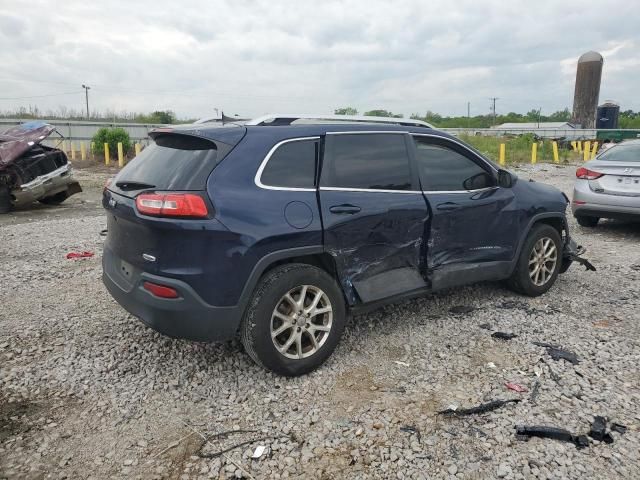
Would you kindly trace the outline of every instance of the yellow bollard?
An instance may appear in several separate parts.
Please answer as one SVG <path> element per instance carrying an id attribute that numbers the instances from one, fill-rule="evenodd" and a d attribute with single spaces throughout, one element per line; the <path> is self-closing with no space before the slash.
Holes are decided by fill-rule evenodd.
<path id="1" fill-rule="evenodd" d="M 591 151 L 591 159 L 595 158 L 596 155 L 598 150 L 598 143 L 597 141 L 593 143 Z"/>
<path id="2" fill-rule="evenodd" d="M 118 165 L 120 168 L 124 167 L 124 160 L 123 147 L 122 142 L 118 142 L 117 146 L 118 156 Z"/>
<path id="3" fill-rule="evenodd" d="M 71 160 L 75 160 L 76 158 L 76 154 L 74 142 L 70 142 L 71 158 Z"/>
<path id="4" fill-rule="evenodd" d="M 588 161 L 590 158 L 590 153 L 591 155 L 590 148 L 590 141 L 586 141 L 584 142 L 583 155 L 583 159 L 584 161 Z"/>
<path id="5" fill-rule="evenodd" d="M 558 145 L 556 141 L 553 141 L 552 144 L 553 149 L 553 153 L 554 163 L 559 163 L 559 158 Z"/>
<path id="6" fill-rule="evenodd" d="M 141 152 L 141 145 L 140 143 L 136 143 L 135 146 L 135 155 L 138 156 Z"/>
<path id="7" fill-rule="evenodd" d="M 583 152 L 582 145 L 582 141 L 578 141 L 577 144 L 577 148 L 578 146 L 577 150 L 580 154 L 581 153 Z"/>
<path id="8" fill-rule="evenodd" d="M 109 147 L 108 143 L 104 143 L 104 149 L 105 165 L 109 166 L 110 164 L 110 160 Z"/>
<path id="9" fill-rule="evenodd" d="M 84 141 L 83 140 L 80 144 L 80 146 L 81 160 L 84 161 L 86 160 L 86 145 Z"/>
<path id="10" fill-rule="evenodd" d="M 538 145 L 535 141 L 532 145 L 531 163 L 533 164 L 537 163 L 537 147 Z"/>
<path id="11" fill-rule="evenodd" d="M 501 143 L 499 149 L 499 164 L 501 165 L 505 165 L 506 160 L 505 159 L 505 155 L 506 145 L 503 143 Z"/>

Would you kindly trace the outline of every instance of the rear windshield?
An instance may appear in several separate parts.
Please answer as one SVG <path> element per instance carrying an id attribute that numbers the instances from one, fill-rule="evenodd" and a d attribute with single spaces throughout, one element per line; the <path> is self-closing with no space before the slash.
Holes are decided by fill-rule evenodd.
<path id="1" fill-rule="evenodd" d="M 630 144 L 628 145 L 620 144 L 606 150 L 596 158 L 600 160 L 622 162 L 640 162 L 640 144 Z"/>
<path id="2" fill-rule="evenodd" d="M 163 135 L 156 138 L 154 143 L 145 148 L 142 152 L 123 168 L 113 181 L 116 186 L 127 184 L 134 186 L 139 183 L 142 188 L 153 188 L 159 190 L 204 190 L 208 176 L 216 165 L 218 157 L 218 152 L 215 142 L 185 135 Z M 133 190 L 136 188 L 127 188 Z"/>

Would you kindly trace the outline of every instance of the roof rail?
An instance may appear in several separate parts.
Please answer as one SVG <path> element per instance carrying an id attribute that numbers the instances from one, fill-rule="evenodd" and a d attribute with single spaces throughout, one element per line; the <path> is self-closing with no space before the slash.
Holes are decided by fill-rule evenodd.
<path id="1" fill-rule="evenodd" d="M 289 125 L 293 122 L 300 119 L 322 120 L 342 122 L 352 122 L 392 124 L 407 126 L 414 126 L 430 128 L 434 128 L 432 125 L 426 122 L 419 120 L 391 117 L 364 116 L 342 115 L 306 114 L 269 114 L 248 121 L 244 125 L 269 125 L 274 126 Z"/>

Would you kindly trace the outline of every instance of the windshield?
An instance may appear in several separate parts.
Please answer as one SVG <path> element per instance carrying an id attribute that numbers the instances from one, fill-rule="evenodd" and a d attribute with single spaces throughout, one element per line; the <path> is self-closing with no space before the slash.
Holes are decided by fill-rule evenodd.
<path id="1" fill-rule="evenodd" d="M 635 143 L 633 144 L 620 144 L 610 148 L 600 154 L 597 158 L 599 160 L 621 162 L 640 162 L 640 143 Z"/>

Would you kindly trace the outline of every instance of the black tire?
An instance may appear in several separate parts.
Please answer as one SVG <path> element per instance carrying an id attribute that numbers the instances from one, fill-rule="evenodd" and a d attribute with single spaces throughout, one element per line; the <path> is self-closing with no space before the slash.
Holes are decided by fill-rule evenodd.
<path id="1" fill-rule="evenodd" d="M 305 264 L 288 264 L 277 267 L 265 274 L 258 284 L 242 321 L 240 332 L 243 345 L 250 357 L 259 365 L 280 375 L 291 376 L 303 375 L 319 367 L 332 353 L 339 342 L 346 322 L 346 312 L 344 299 L 341 290 L 333 278 L 321 269 Z M 318 335 L 323 339 L 316 352 L 305 358 L 289 358 L 278 350 L 272 339 L 272 315 L 288 292 L 304 285 L 319 289 L 326 295 L 332 309 L 331 329 L 326 333 L 326 339 L 321 331 Z M 309 349 L 313 350 L 310 335 L 314 335 L 303 327 L 290 327 L 298 331 L 305 329 L 302 333 Z M 287 330 L 282 334 L 289 338 L 294 335 L 294 330 Z M 301 291 L 298 300 L 302 297 Z M 320 319 L 327 318 L 321 315 Z M 291 296 L 295 299 L 295 293 Z M 298 349 L 297 345 L 292 347 Z"/>
<path id="2" fill-rule="evenodd" d="M 12 208 L 11 196 L 9 187 L 5 185 L 0 184 L 0 214 L 5 214 L 10 212 Z"/>
<path id="3" fill-rule="evenodd" d="M 591 228 L 596 227 L 599 221 L 599 217 L 588 216 L 576 215 L 575 217 L 578 224 L 583 227 L 587 227 Z"/>
<path id="4" fill-rule="evenodd" d="M 555 282 L 562 264 L 562 260 L 563 246 L 561 237 L 558 231 L 550 225 L 544 224 L 536 224 L 530 231 L 520 253 L 514 272 L 507 282 L 510 288 L 515 291 L 522 294 L 533 297 L 539 296 L 549 290 Z M 543 285 L 537 285 L 530 276 L 529 263 L 534 247 L 539 240 L 546 238 L 550 238 L 556 248 L 556 261 L 551 274 Z"/>
<path id="5" fill-rule="evenodd" d="M 65 201 L 68 197 L 67 193 L 68 192 L 64 191 L 58 193 L 51 196 L 40 199 L 39 200 L 40 203 L 48 205 L 58 205 Z"/>

